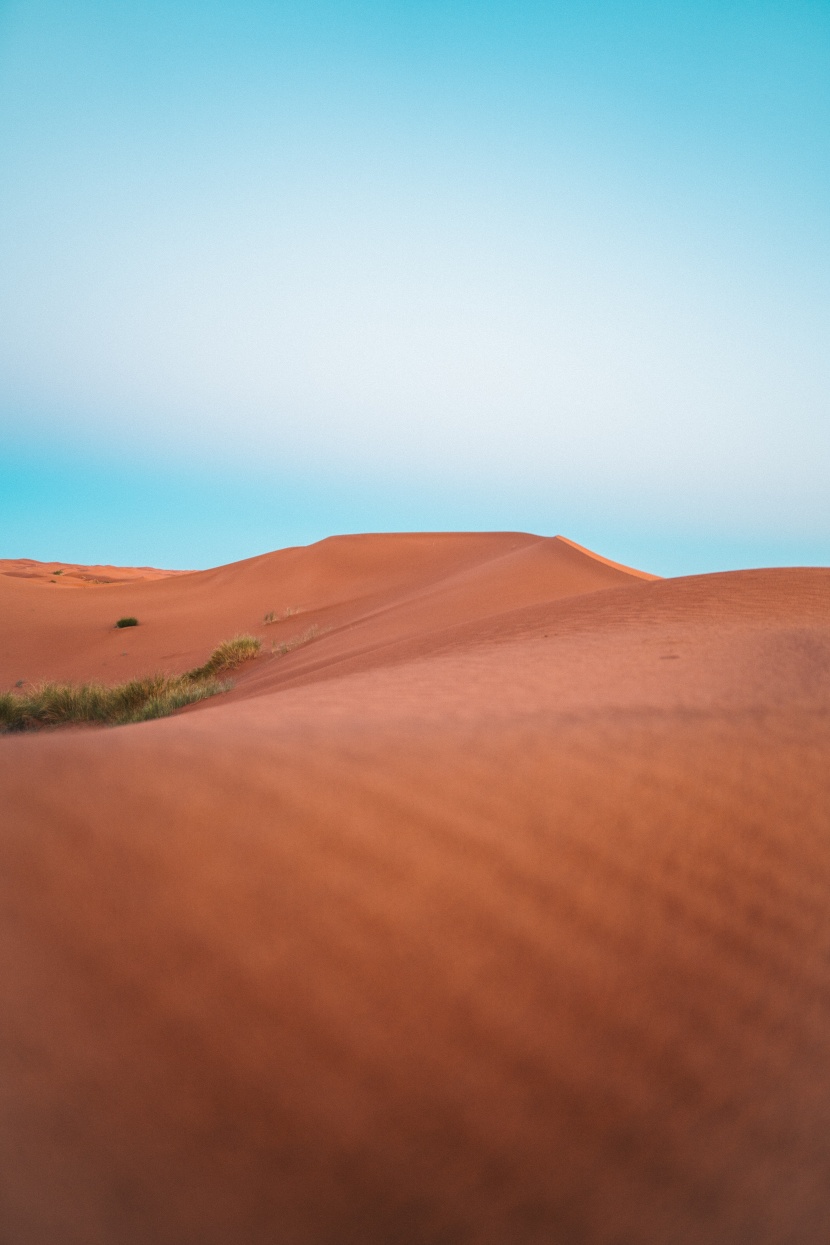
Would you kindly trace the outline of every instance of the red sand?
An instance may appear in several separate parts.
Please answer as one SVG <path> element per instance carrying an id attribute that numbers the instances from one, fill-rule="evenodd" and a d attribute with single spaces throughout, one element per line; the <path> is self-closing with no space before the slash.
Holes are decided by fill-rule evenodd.
<path id="1" fill-rule="evenodd" d="M 148 567 L 134 568 L 125 568 L 106 565 L 90 565 L 55 562 L 42 563 L 31 559 L 0 559 L 0 575 L 37 581 L 86 586 L 119 582 L 132 582 L 145 579 L 156 579 L 186 573 L 179 571 L 160 570 Z"/>
<path id="2" fill-rule="evenodd" d="M 235 691 L 170 719 L 117 730 L 74 730 L 0 739 L 2 948 L 0 1166 L 0 1241 L 16 1244 L 343 1245 L 824 1242 L 830 1231 L 830 570 L 767 570 L 659 581 L 603 561 L 567 541 L 512 534 L 343 537 L 209 571 L 84 586 L 0 574 L 0 689 L 44 677 L 117 679 L 156 668 L 182 671 L 238 630 L 261 635 L 266 652 L 239 672 Z M 269 651 L 314 627 L 319 637 L 282 657 Z M 138 629 L 113 630 L 121 614 L 137 615 Z M 264 614 L 298 611 L 266 627 Z"/>

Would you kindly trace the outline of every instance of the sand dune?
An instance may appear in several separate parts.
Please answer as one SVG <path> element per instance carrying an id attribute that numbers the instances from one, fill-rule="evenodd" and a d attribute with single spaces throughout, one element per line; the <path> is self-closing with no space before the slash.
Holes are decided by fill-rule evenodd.
<path id="1" fill-rule="evenodd" d="M 274 645 L 314 627 L 336 630 L 372 620 L 370 643 L 412 638 L 453 622 L 489 616 L 520 606 L 638 580 L 642 574 L 604 563 L 561 539 L 508 534 L 423 534 L 333 538 L 310 547 L 289 549 L 212 570 L 181 575 L 125 570 L 119 582 L 84 585 L 83 591 L 61 579 L 58 593 L 49 581 L 0 575 L 3 645 L 0 654 L 0 690 L 25 679 L 57 678 L 117 680 L 159 668 L 178 673 L 203 659 L 216 643 L 240 630 L 255 632 Z M 139 617 L 140 627 L 119 632 L 113 624 L 124 614 Z M 265 614 L 285 615 L 284 621 L 264 627 Z"/>
<path id="2" fill-rule="evenodd" d="M 184 573 L 180 571 L 162 570 L 149 567 L 131 568 L 58 562 L 40 562 L 30 559 L 0 559 L 0 576 L 33 580 L 43 583 L 59 582 L 64 586 L 68 584 L 85 586 L 129 582 L 148 579 L 152 580 Z"/>
<path id="3" fill-rule="evenodd" d="M 830 570 L 780 569 L 663 580 L 613 564 L 563 539 L 499 533 L 344 537 L 187 575 L 113 572 L 107 584 L 0 573 L 0 689 L 47 677 L 118 679 L 159 667 L 176 673 L 204 659 L 216 642 L 242 630 L 261 636 L 264 653 L 239 672 L 233 692 L 164 720 L 116 730 L 79 729 L 0 739 L 2 941 L 0 1173 L 0 1240 L 11 1245 L 250 1242 L 263 1245 L 645 1243 L 820 1242 L 830 1234 Z M 118 632 L 113 622 L 128 612 L 142 625 Z"/>

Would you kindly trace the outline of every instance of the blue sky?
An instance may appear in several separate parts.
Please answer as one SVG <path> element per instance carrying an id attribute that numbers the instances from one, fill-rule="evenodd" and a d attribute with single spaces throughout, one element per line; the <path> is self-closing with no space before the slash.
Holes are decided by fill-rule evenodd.
<path id="1" fill-rule="evenodd" d="M 606 554 L 666 574 L 781 563 L 830 565 L 830 6 L 824 1 L 685 3 L 443 3 L 117 2 L 0 0 L 0 555 L 200 567 L 347 530 L 510 528 L 565 534 Z"/>

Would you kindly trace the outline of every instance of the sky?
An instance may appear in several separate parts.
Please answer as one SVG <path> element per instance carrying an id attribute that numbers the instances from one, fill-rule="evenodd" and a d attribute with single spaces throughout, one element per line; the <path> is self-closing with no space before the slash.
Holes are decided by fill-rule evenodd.
<path id="1" fill-rule="evenodd" d="M 563 534 L 609 557 L 666 575 L 752 566 L 830 564 L 830 6 L 827 0 L 618 0 L 417 0 L 133 0 L 0 0 L 0 556 L 199 568 L 348 531 L 508 529 Z"/>

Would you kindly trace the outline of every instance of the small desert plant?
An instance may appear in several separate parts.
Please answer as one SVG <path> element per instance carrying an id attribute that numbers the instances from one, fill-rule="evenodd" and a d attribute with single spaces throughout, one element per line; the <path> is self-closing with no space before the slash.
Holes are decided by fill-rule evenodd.
<path id="1" fill-rule="evenodd" d="M 272 644 L 271 654 L 275 656 L 283 656 L 296 649 L 310 643 L 322 634 L 318 625 L 313 625 L 302 634 L 294 637 L 278 645 Z"/>
<path id="2" fill-rule="evenodd" d="M 239 664 L 259 651 L 260 642 L 252 636 L 239 636 L 218 646 L 205 665 L 180 676 L 153 675 L 109 688 L 99 683 L 77 684 L 45 683 L 33 687 L 24 694 L 0 693 L 0 733 L 75 723 L 92 723 L 118 725 L 143 721 L 168 715 L 178 709 L 229 689 L 233 683 L 219 681 L 215 675 Z"/>
<path id="3" fill-rule="evenodd" d="M 137 618 L 130 616 L 126 617 L 123 617 L 118 620 L 115 625 L 116 628 L 122 628 L 133 627 L 139 625 Z"/>
<path id="4" fill-rule="evenodd" d="M 261 640 L 248 634 L 240 634 L 218 646 L 205 664 L 188 672 L 184 677 L 191 680 L 196 680 L 213 676 L 238 665 L 244 661 L 257 655 L 261 647 Z"/>
<path id="5" fill-rule="evenodd" d="M 278 623 L 285 620 L 290 617 L 298 615 L 302 612 L 301 608 L 297 606 L 287 607 L 279 614 L 272 610 L 266 613 L 263 620 L 266 625 Z"/>

